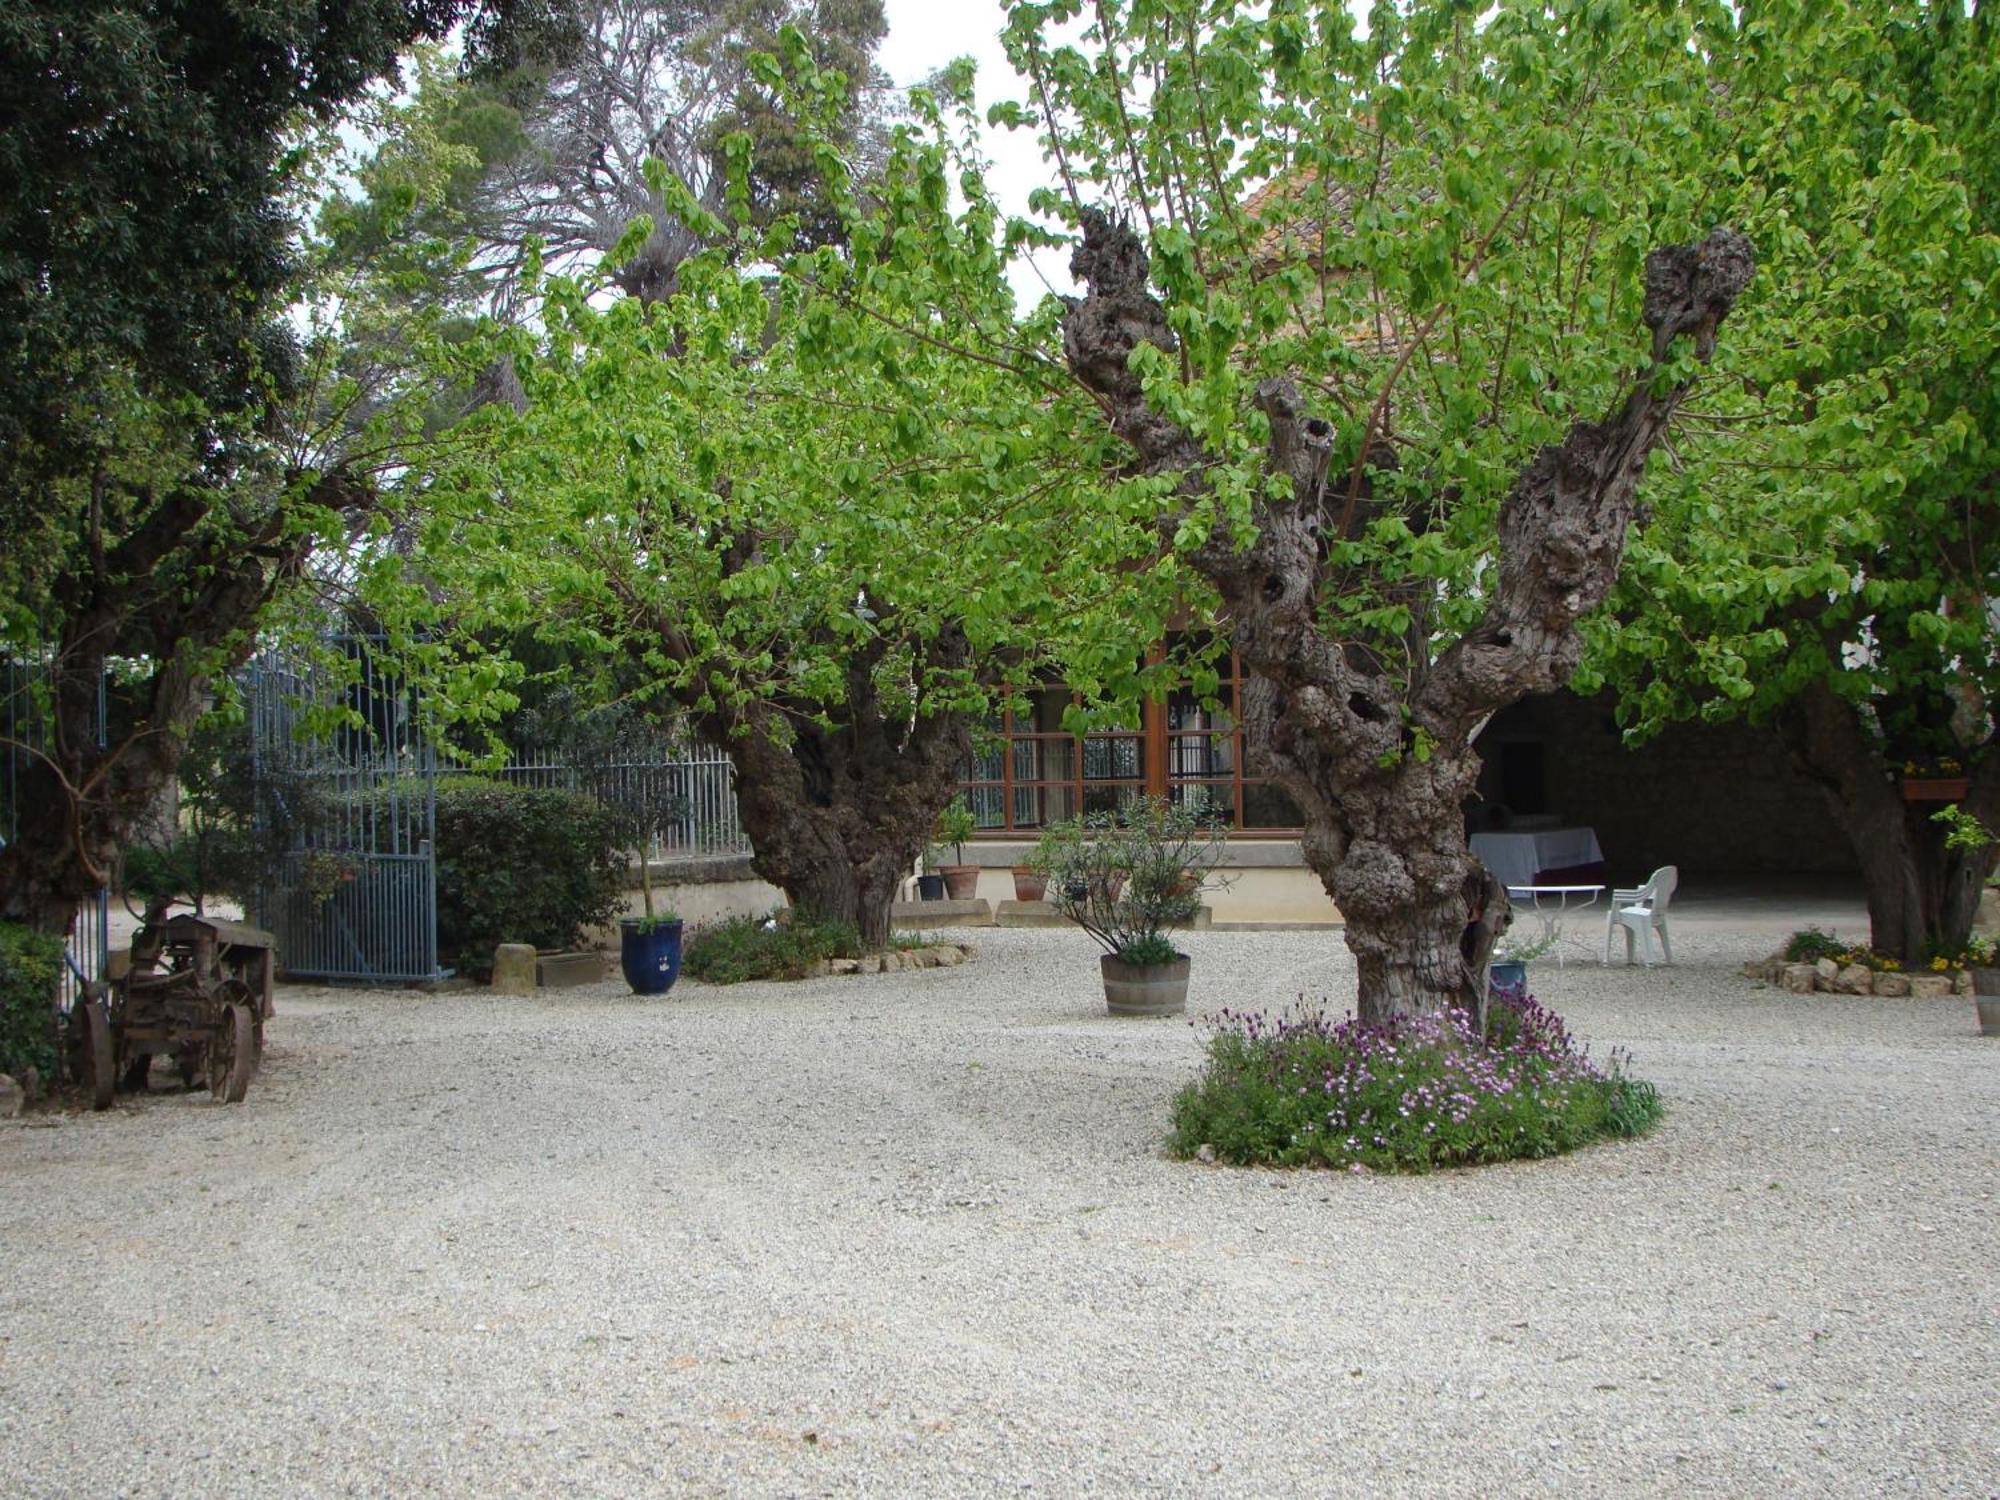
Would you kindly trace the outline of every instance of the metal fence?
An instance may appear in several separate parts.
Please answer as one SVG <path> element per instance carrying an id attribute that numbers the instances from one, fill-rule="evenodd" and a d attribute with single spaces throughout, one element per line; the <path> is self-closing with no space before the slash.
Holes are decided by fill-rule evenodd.
<path id="1" fill-rule="evenodd" d="M 27 772 L 37 753 L 50 742 L 50 728 L 37 685 L 47 681 L 47 660 L 13 654 L 0 656 L 0 845 L 17 837 L 22 798 L 29 794 Z M 108 970 L 109 892 L 101 889 L 80 903 L 68 938 L 68 951 L 75 970 L 66 963 L 61 979 L 60 1008 L 66 1014 L 80 990 L 77 969 L 89 980 L 100 980 Z M 99 678 L 94 731 L 99 749 L 105 748 L 106 684 Z"/>
<path id="2" fill-rule="evenodd" d="M 653 823 L 648 859 L 663 861 L 750 853 L 752 847 L 742 829 L 734 787 L 734 769 L 726 754 L 712 746 L 661 735 L 658 739 L 631 738 L 603 756 L 582 756 L 560 747 L 533 747 L 516 752 L 494 775 L 515 784 L 586 792 L 613 806 L 631 805 L 649 798 L 669 800 L 673 806 Z"/>
<path id="3" fill-rule="evenodd" d="M 436 838 L 437 780 L 452 764 L 424 730 L 415 689 L 378 661 L 372 640 L 338 636 L 307 653 L 265 650 L 244 673 L 259 832 L 269 866 L 254 903 L 257 921 L 275 934 L 285 971 L 292 976 L 351 981 L 418 982 L 438 978 Z M 590 794 L 646 833 L 650 860 L 673 860 L 749 852 L 734 794 L 733 768 L 724 753 L 640 723 L 578 732 L 574 745 L 523 749 L 487 776 L 520 785 Z"/>

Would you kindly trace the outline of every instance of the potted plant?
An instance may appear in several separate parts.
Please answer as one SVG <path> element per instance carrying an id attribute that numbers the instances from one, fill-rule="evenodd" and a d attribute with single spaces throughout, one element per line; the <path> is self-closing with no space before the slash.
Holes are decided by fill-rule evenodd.
<path id="1" fill-rule="evenodd" d="M 595 793 L 618 821 L 625 842 L 636 858 L 642 898 L 642 916 L 620 919 L 620 966 L 633 993 L 650 997 L 671 990 L 680 970 L 684 922 L 670 909 L 656 912 L 650 861 L 655 841 L 687 813 L 687 801 L 671 778 L 673 767 L 647 768 L 617 776 L 601 776 Z"/>
<path id="2" fill-rule="evenodd" d="M 1502 989 L 1526 992 L 1529 963 L 1553 949 L 1558 935 L 1551 930 L 1531 939 L 1520 935 L 1510 928 L 1495 945 L 1488 972 L 1489 992 Z"/>
<path id="3" fill-rule="evenodd" d="M 639 851 L 643 916 L 621 919 L 621 971 L 634 994 L 649 996 L 663 994 L 671 989 L 680 971 L 684 922 L 670 909 L 656 915 L 647 851 L 643 846 Z"/>
<path id="4" fill-rule="evenodd" d="M 1193 923 L 1201 908 L 1201 893 L 1223 849 L 1219 826 L 1159 799 L 1145 799 L 1118 815 L 1090 814 L 1050 826 L 1036 847 L 1033 864 L 1046 879 L 1048 895 L 1062 915 L 1079 925 L 1105 949 L 1100 961 L 1108 1011 L 1114 1015 L 1157 1016 L 1183 1012 L 1191 963 L 1187 955 L 1176 950 L 1167 933 Z"/>
<path id="5" fill-rule="evenodd" d="M 945 899 L 946 891 L 944 876 L 938 872 L 944 861 L 944 851 L 935 844 L 927 844 L 923 856 L 923 873 L 916 877 L 918 899 L 922 901 L 940 901 Z"/>
<path id="6" fill-rule="evenodd" d="M 978 824 L 975 816 L 961 795 L 956 797 L 939 813 L 933 838 L 940 844 L 953 846 L 955 862 L 938 868 L 952 900 L 969 900 L 976 897 L 979 867 L 963 863 L 963 843 L 975 833 Z"/>
<path id="7" fill-rule="evenodd" d="M 1031 864 L 1010 866 L 1016 900 L 1024 902 L 1038 902 L 1044 899 L 1046 887 L 1046 878 L 1038 868 Z"/>

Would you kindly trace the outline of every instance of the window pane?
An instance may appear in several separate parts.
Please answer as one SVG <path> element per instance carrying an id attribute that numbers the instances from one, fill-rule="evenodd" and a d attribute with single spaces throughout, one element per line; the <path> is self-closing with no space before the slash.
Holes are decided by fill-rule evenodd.
<path id="1" fill-rule="evenodd" d="M 1236 770 L 1234 738 L 1226 734 L 1208 735 L 1179 735 L 1168 737 L 1168 773 L 1170 778 L 1231 776 Z"/>
<path id="2" fill-rule="evenodd" d="M 1084 790 L 1083 811 L 1093 813 L 1113 813 L 1136 802 L 1143 796 L 1143 786 L 1130 784 L 1115 785 L 1087 785 Z"/>
<path id="3" fill-rule="evenodd" d="M 982 829 L 1000 828 L 1004 826 L 1005 793 L 1003 788 L 998 786 L 976 786 L 968 789 L 966 795 L 968 804 L 975 816 L 977 826 Z"/>
<path id="4" fill-rule="evenodd" d="M 1244 828 L 1297 828 L 1302 826 L 1302 816 L 1293 801 L 1277 786 L 1265 783 L 1246 782 L 1244 788 Z"/>
<path id="5" fill-rule="evenodd" d="M 1083 742 L 1083 775 L 1086 780 L 1137 779 L 1142 776 L 1142 742 L 1135 738 L 1114 739 L 1091 737 Z"/>
<path id="6" fill-rule="evenodd" d="M 1171 803 L 1201 818 L 1218 820 L 1227 826 L 1235 826 L 1234 785 L 1231 781 L 1177 783 L 1170 788 Z"/>
<path id="7" fill-rule="evenodd" d="M 1039 828 L 1074 815 L 1076 808 L 1076 790 L 1067 784 L 1029 787 L 1017 787 L 1014 794 L 1014 825 L 1018 828 Z"/>

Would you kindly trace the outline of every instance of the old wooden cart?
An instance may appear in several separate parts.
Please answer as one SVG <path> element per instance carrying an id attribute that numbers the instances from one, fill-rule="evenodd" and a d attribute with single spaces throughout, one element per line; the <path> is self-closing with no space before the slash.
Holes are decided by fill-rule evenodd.
<path id="1" fill-rule="evenodd" d="M 130 968 L 104 991 L 93 991 L 72 1007 L 70 1047 L 73 1070 L 99 1109 L 108 1105 L 118 1080 L 129 1089 L 144 1089 L 154 1056 L 172 1057 L 188 1085 L 201 1076 L 219 1102 L 238 1102 L 244 1097 L 261 1055 L 263 1024 L 272 1011 L 273 945 L 269 932 L 237 922 L 189 914 L 166 917 L 162 908 L 152 906 L 132 942 Z"/>

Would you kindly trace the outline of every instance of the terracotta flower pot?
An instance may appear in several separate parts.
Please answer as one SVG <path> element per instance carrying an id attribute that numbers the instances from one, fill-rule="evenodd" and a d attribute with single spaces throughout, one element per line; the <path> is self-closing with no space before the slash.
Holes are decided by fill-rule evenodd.
<path id="1" fill-rule="evenodd" d="M 980 867 L 976 865 L 948 865 L 940 867 L 939 873 L 943 876 L 949 897 L 953 900 L 970 900 L 976 897 Z"/>
<path id="2" fill-rule="evenodd" d="M 1904 800 L 1913 802 L 1956 801 L 1966 797 L 1970 779 L 1963 777 L 1906 777 L 1901 783 Z"/>
<path id="3" fill-rule="evenodd" d="M 1044 899 L 1046 890 L 1046 880 L 1042 874 L 1030 866 L 1013 866 L 1011 871 L 1016 899 L 1022 901 L 1040 901 Z"/>

